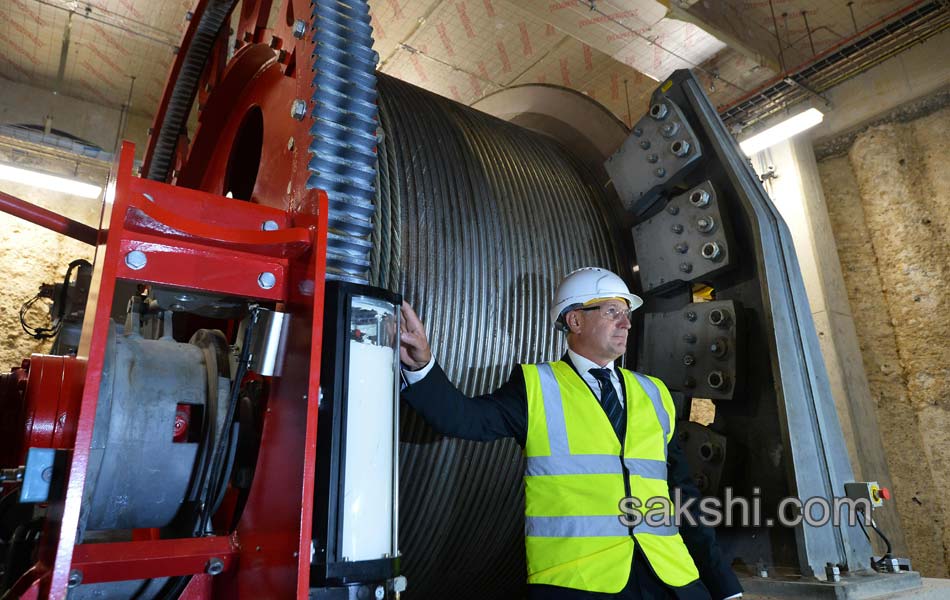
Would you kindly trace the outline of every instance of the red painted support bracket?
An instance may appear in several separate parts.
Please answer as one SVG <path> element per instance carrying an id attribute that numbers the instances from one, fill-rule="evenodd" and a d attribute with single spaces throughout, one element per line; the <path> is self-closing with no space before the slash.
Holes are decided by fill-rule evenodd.
<path id="1" fill-rule="evenodd" d="M 310 229 L 290 226 L 287 212 L 266 206 L 223 198 L 219 196 L 185 188 L 178 188 L 141 179 L 133 179 L 130 186 L 131 195 L 124 225 L 130 231 L 155 234 L 172 239 L 191 241 L 214 247 L 252 252 L 259 255 L 287 258 L 300 256 L 312 246 L 313 234 Z M 265 231 L 265 223 L 276 229 Z"/>
<path id="2" fill-rule="evenodd" d="M 221 561 L 221 572 L 231 570 L 237 562 L 237 546 L 233 537 L 218 536 L 214 537 L 158 540 L 150 541 L 82 544 L 75 547 L 73 555 L 72 569 L 81 572 L 83 584 L 201 574 L 206 573 L 210 562 L 214 559 Z"/>
<path id="3" fill-rule="evenodd" d="M 171 286 L 274 301 L 286 300 L 286 261 L 282 259 L 272 259 L 245 252 L 218 250 L 199 244 L 183 242 L 174 243 L 165 237 L 141 234 L 129 239 L 123 239 L 119 245 L 120 254 L 124 256 L 133 251 L 143 251 L 147 259 L 145 266 L 133 270 L 125 260 L 117 265 L 116 276 L 121 278 Z M 262 273 L 271 273 L 275 279 L 269 288 L 260 286 L 258 279 Z"/>

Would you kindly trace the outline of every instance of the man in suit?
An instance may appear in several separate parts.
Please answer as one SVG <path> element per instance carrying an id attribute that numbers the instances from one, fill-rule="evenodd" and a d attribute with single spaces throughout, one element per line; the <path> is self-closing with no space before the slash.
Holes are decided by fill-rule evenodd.
<path id="1" fill-rule="evenodd" d="M 660 380 L 614 366 L 614 361 L 626 352 L 632 312 L 643 303 L 616 274 L 597 268 L 583 268 L 568 275 L 558 287 L 551 310 L 553 325 L 567 335 L 568 351 L 561 361 L 516 367 L 509 380 L 495 392 L 470 399 L 455 388 L 432 356 L 422 322 L 409 305 L 404 302 L 400 350 L 405 384 L 402 395 L 436 431 L 448 436 L 484 441 L 513 436 L 524 449 L 526 458 L 525 489 L 526 539 L 529 599 L 538 600 L 664 599 L 721 600 L 741 597 L 741 588 L 729 565 L 724 565 L 711 528 L 621 522 L 619 503 L 625 497 L 637 498 L 647 511 L 650 498 L 670 499 L 677 487 L 685 498 L 699 496 L 673 432 L 675 410 L 669 392 Z"/>

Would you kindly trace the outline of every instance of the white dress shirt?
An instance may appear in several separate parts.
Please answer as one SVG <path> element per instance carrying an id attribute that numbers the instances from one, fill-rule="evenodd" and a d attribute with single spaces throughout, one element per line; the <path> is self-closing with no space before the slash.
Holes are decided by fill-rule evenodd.
<path id="1" fill-rule="evenodd" d="M 428 363 L 420 369 L 412 371 L 406 368 L 405 365 L 401 365 L 403 378 L 406 386 L 409 386 L 423 379 L 432 369 L 435 363 L 435 359 L 434 354 L 432 354 Z"/>
<path id="2" fill-rule="evenodd" d="M 569 348 L 567 352 L 570 359 L 580 376 L 591 389 L 598 401 L 600 400 L 600 383 L 588 370 L 595 368 L 599 369 L 604 368 L 609 369 L 610 373 L 610 378 L 622 408 L 626 405 L 620 381 L 612 361 L 603 367 L 584 357 L 578 354 Z"/>

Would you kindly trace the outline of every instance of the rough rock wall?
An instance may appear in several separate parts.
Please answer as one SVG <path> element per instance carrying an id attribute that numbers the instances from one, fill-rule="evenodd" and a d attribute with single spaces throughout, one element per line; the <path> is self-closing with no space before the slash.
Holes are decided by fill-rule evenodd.
<path id="1" fill-rule="evenodd" d="M 0 369 L 7 371 L 34 353 L 48 352 L 51 341 L 38 341 L 25 334 L 20 325 L 18 313 L 21 305 L 36 294 L 41 283 L 62 282 L 68 263 L 81 257 L 93 262 L 94 248 L 4 213 L 0 213 L 0 280 L 3 284 L 0 306 Z M 0 142 L 0 162 L 26 169 L 37 170 L 104 186 L 108 175 L 107 165 L 98 166 L 85 162 L 78 164 L 50 154 L 38 154 Z M 99 199 L 87 199 L 0 180 L 0 190 L 89 225 L 98 227 L 100 207 Z M 37 303 L 29 315 L 33 324 L 43 325 L 44 304 Z"/>
<path id="2" fill-rule="evenodd" d="M 898 508 L 914 565 L 926 576 L 947 577 L 950 564 L 950 488 L 950 370 L 945 349 L 950 345 L 950 302 L 946 293 L 950 278 L 950 185 L 942 162 L 949 153 L 950 109 L 944 109 L 910 123 L 880 125 L 860 135 L 846 155 L 821 161 L 819 168 L 859 337 L 865 368 L 877 409 Z"/>

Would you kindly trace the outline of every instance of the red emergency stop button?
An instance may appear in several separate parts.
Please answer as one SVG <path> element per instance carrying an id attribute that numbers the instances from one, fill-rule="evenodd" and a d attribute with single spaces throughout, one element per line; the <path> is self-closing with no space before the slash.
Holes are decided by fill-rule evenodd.
<path id="1" fill-rule="evenodd" d="M 881 487 L 879 491 L 879 495 L 882 500 L 890 500 L 891 496 L 889 489 L 885 487 Z"/>

